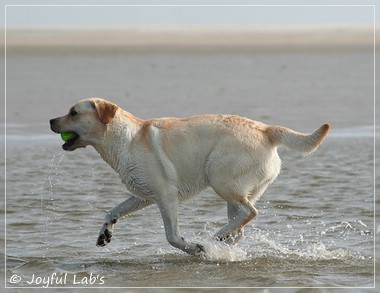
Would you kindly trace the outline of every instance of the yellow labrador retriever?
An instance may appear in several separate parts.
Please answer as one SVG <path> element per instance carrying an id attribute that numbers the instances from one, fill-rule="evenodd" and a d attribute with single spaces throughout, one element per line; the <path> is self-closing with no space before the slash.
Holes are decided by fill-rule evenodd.
<path id="1" fill-rule="evenodd" d="M 162 215 L 167 240 L 172 245 L 192 255 L 197 255 L 205 251 L 202 245 L 186 241 L 179 233 L 177 215 L 179 201 L 199 193 L 207 187 L 212 187 L 217 194 L 227 202 L 228 212 L 228 224 L 217 233 L 217 238 L 231 244 L 239 240 L 243 235 L 243 227 L 258 215 L 253 204 L 280 173 L 281 161 L 276 150 L 281 145 L 296 151 L 304 153 L 311 153 L 324 141 L 330 126 L 325 124 L 311 134 L 307 135 L 296 132 L 285 127 L 273 126 L 234 115 L 203 115 L 186 118 L 165 118 L 146 120 L 139 119 L 111 102 L 98 98 L 81 100 L 73 106 L 67 115 L 50 120 L 51 130 L 57 133 L 75 131 L 75 135 L 62 146 L 64 150 L 71 151 L 89 145 L 93 146 L 107 163 L 118 173 L 130 192 L 135 194 L 107 213 L 96 244 L 103 247 L 111 241 L 115 223 L 121 218 L 156 202 Z"/>

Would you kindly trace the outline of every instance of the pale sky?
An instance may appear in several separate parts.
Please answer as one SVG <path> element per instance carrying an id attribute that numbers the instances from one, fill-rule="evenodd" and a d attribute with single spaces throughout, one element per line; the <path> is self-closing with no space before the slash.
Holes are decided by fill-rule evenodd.
<path id="1" fill-rule="evenodd" d="M 268 25 L 278 26 L 285 25 L 326 25 L 365 24 L 374 24 L 374 7 L 368 6 L 243 6 L 211 6 L 205 7 L 185 6 L 168 6 L 164 7 L 150 6 L 140 7 L 122 6 L 7 6 L 5 15 L 7 27 L 21 26 L 26 27 L 47 27 L 58 26 L 62 27 L 79 26 L 158 26 L 239 26 Z M 31 1 L 25 3 L 32 4 L 36 1 Z M 12 4 L 12 1 L 7 1 L 7 4 Z"/>

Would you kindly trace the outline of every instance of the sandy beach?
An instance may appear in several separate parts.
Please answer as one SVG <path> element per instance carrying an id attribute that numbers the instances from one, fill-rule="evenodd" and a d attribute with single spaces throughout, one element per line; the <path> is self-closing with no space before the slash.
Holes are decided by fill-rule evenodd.
<path id="1" fill-rule="evenodd" d="M 7 45 L 7 54 L 29 54 L 64 53 L 68 54 L 79 53 L 112 53 L 181 52 L 238 52 L 243 53 L 293 51 L 343 51 L 372 50 L 374 41 L 373 27 L 367 26 L 317 26 L 295 27 L 223 27 L 219 28 L 207 27 L 174 28 L 166 27 L 146 27 L 86 28 L 13 28 L 7 29 L 6 35 Z"/>

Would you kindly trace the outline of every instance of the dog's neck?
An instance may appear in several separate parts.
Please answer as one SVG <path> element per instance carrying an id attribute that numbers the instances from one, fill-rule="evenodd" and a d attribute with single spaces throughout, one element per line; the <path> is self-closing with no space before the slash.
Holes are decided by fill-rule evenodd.
<path id="1" fill-rule="evenodd" d="M 123 110 L 117 112 L 114 118 L 109 125 L 107 125 L 106 129 L 102 138 L 99 144 L 93 146 L 101 156 L 115 171 L 119 172 L 119 165 L 121 160 L 127 155 L 129 146 L 132 140 L 136 134 L 140 129 L 143 122 L 142 120 Z"/>

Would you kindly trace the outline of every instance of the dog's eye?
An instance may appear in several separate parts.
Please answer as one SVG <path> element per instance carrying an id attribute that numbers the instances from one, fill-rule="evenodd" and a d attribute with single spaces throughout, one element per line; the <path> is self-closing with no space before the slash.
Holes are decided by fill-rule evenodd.
<path id="1" fill-rule="evenodd" d="M 77 115 L 77 113 L 73 108 L 72 110 L 70 110 L 69 114 L 71 115 L 69 116 L 73 116 Z"/>

